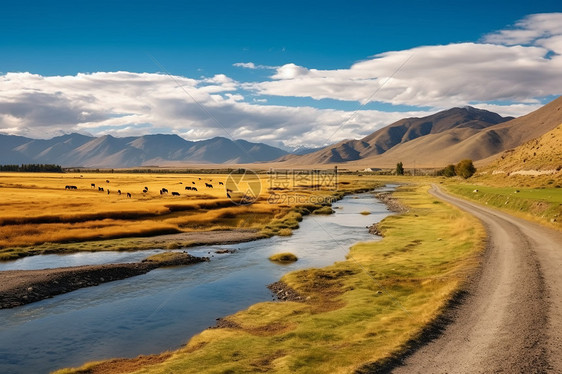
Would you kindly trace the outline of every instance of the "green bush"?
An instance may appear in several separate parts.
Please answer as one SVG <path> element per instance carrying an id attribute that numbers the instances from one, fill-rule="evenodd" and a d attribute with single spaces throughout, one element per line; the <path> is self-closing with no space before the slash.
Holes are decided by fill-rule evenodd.
<path id="1" fill-rule="evenodd" d="M 476 169 L 473 164 L 472 160 L 468 159 L 467 159 L 460 161 L 455 167 L 455 171 L 456 175 L 460 176 L 466 179 L 470 178 L 476 171 Z"/>

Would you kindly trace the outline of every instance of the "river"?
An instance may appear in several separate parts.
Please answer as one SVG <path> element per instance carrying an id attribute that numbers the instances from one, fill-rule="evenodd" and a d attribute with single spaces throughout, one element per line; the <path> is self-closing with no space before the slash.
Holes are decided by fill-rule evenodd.
<path id="1" fill-rule="evenodd" d="M 369 192 L 346 197 L 333 204 L 336 213 L 328 216 L 307 215 L 290 237 L 275 237 L 241 244 L 199 247 L 187 249 L 193 255 L 212 256 L 211 261 L 182 267 L 156 269 L 147 274 L 83 289 L 24 306 L 0 311 L 0 373 L 46 373 L 62 367 L 79 366 L 85 362 L 116 357 L 134 357 L 140 354 L 150 354 L 178 348 L 195 334 L 215 324 L 216 319 L 233 313 L 258 302 L 272 300 L 272 295 L 265 286 L 280 279 L 284 273 L 297 269 L 326 266 L 345 259 L 350 246 L 356 242 L 379 239 L 368 233 L 365 227 L 381 220 L 389 214 L 385 206 Z M 156 249 L 149 251 L 127 252 L 106 252 L 35 256 L 0 264 L 0 270 L 19 269 L 34 269 L 104 263 L 137 261 L 161 250 Z M 267 260 L 270 255 L 279 252 L 293 252 L 300 260 L 289 265 L 278 265 Z M 234 249 L 235 253 L 215 254 L 217 249 Z M 362 215 L 362 211 L 369 211 L 371 215 Z"/>

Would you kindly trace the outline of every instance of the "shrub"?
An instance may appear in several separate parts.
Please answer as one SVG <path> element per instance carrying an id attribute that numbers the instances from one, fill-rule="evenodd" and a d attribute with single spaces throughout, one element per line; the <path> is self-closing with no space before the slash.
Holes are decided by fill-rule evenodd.
<path id="1" fill-rule="evenodd" d="M 456 165 L 451 164 L 442 169 L 437 172 L 437 175 L 442 176 L 448 177 L 452 177 L 456 175 L 455 166 Z"/>
<path id="2" fill-rule="evenodd" d="M 461 161 L 455 166 L 455 171 L 456 175 L 463 177 L 464 179 L 468 179 L 469 178 L 475 173 L 476 169 L 470 159 L 466 159 Z"/>

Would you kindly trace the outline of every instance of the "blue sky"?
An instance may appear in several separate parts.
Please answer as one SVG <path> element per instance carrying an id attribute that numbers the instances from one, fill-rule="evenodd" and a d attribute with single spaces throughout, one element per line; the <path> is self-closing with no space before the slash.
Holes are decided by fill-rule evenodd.
<path id="1" fill-rule="evenodd" d="M 560 66 L 554 57 L 559 53 L 556 12 L 562 11 L 559 1 L 413 1 L 391 2 L 369 1 L 338 2 L 178 1 L 74 1 L 4 2 L 0 16 L 0 80 L 9 89 L 0 90 L 0 132 L 36 136 L 75 131 L 97 134 L 129 135 L 155 131 L 176 133 L 190 139 L 221 135 L 221 127 L 232 128 L 232 136 L 279 145 L 320 145 L 329 140 L 363 136 L 403 115 L 417 115 L 451 106 L 472 104 L 494 109 L 505 115 L 524 114 L 561 93 L 548 85 L 557 75 L 536 76 L 529 70 L 506 69 L 514 81 L 520 75 L 524 82 L 537 81 L 540 87 L 530 90 L 507 88 L 519 85 L 506 78 L 487 88 L 500 94 L 478 94 L 477 86 L 461 93 L 463 84 L 431 89 L 447 94 L 438 95 L 410 92 L 438 81 L 435 70 L 442 62 L 444 71 L 454 65 L 457 71 L 447 71 L 443 76 L 450 80 L 464 74 L 481 75 L 482 82 L 488 82 L 494 71 L 483 63 L 487 59 L 507 60 L 528 58 L 537 64 L 536 70 L 554 71 Z M 131 100 L 112 107 L 100 96 L 128 94 L 132 86 L 141 92 L 156 91 L 159 96 L 135 107 Z M 465 56 L 481 55 L 481 68 L 467 73 L 458 62 Z M 220 125 L 196 112 L 200 103 L 222 121 Z M 404 81 L 426 75 L 429 83 L 421 81 L 409 86 Z M 170 106 L 169 112 L 154 115 L 155 105 Z M 328 136 L 346 120 L 345 130 L 335 136 Z M 135 75 L 106 75 L 113 72 L 127 72 Z M 516 36 L 500 32 L 520 30 Z M 165 84 L 178 95 L 169 96 Z M 532 18 L 537 14 L 551 14 L 545 18 Z M 403 74 L 403 85 L 394 86 Z M 115 90 L 114 84 L 122 84 L 122 91 Z M 539 41 L 551 37 L 548 45 Z M 490 43 L 499 48 L 487 48 Z M 434 55 L 445 56 L 441 61 Z M 38 118 L 52 118 L 50 122 Z"/>

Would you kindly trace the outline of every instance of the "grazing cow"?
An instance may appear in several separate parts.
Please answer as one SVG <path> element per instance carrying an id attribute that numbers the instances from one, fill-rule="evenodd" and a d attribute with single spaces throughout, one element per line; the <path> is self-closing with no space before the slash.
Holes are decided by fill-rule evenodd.
<path id="1" fill-rule="evenodd" d="M 109 195 L 110 194 L 110 190 L 108 188 L 107 190 L 107 194 Z"/>
<path id="2" fill-rule="evenodd" d="M 106 183 L 110 183 L 110 181 L 108 180 L 106 180 Z"/>
<path id="3" fill-rule="evenodd" d="M 168 190 L 166 188 L 162 188 L 161 191 L 163 193 L 168 193 Z"/>
<path id="4" fill-rule="evenodd" d="M 192 190 L 192 187 L 191 186 L 187 186 L 186 185 L 185 190 Z"/>
<path id="5" fill-rule="evenodd" d="M 66 185 L 65 188 L 67 190 L 68 190 L 72 189 L 70 185 Z"/>
<path id="6" fill-rule="evenodd" d="M 224 185 L 224 183 L 223 182 L 219 182 L 219 185 Z"/>
<path id="7" fill-rule="evenodd" d="M 146 193 L 148 192 L 148 189 L 144 188 L 146 189 L 142 189 L 144 190 L 141 192 Z"/>
<path id="8" fill-rule="evenodd" d="M 127 198 L 131 198 L 133 196 L 129 193 L 127 193 Z"/>
<path id="9" fill-rule="evenodd" d="M 194 180 L 193 182 L 192 180 L 192 184 L 195 184 Z"/>
<path id="10" fill-rule="evenodd" d="M 144 190 L 148 191 L 148 186 L 147 188 L 145 185 Z"/>
<path id="11" fill-rule="evenodd" d="M 103 192 L 104 190 L 104 188 L 102 187 L 98 187 L 98 191 Z"/>
<path id="12" fill-rule="evenodd" d="M 213 188 L 213 185 L 208 183 L 205 183 L 205 186 L 208 188 Z"/>
<path id="13" fill-rule="evenodd" d="M 197 191 L 197 188 L 196 187 L 192 187 L 192 191 Z"/>
<path id="14" fill-rule="evenodd" d="M 92 183 L 91 186 L 91 188 L 95 188 L 96 187 L 95 183 Z"/>
<path id="15" fill-rule="evenodd" d="M 177 192 L 172 192 L 172 196 L 179 196 L 181 195 Z"/>
<path id="16" fill-rule="evenodd" d="M 121 190 L 119 190 L 117 191 L 118 195 L 121 195 Z"/>

